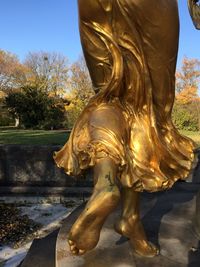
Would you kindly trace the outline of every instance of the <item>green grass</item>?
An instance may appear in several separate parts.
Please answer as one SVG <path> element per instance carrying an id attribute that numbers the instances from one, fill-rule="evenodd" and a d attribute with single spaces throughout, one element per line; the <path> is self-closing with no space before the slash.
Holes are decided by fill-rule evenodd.
<path id="1" fill-rule="evenodd" d="M 62 145 L 68 140 L 69 136 L 69 131 L 63 130 L 54 130 L 50 131 L 38 130 L 20 130 L 13 128 L 0 128 L 0 144 L 15 144 L 46 145 Z M 194 140 L 197 144 L 199 147 L 200 145 L 200 133 L 198 132 L 184 131 L 180 131 L 180 133 L 189 137 Z"/>
<path id="2" fill-rule="evenodd" d="M 28 144 L 35 145 L 60 145 L 64 144 L 67 140 L 69 136 L 69 132 L 68 131 L 60 130 L 56 131 L 52 130 L 53 131 L 33 130 L 23 130 L 9 129 L 1 130 L 0 128 L 0 144 L 21 144 L 30 145 Z"/>
<path id="3" fill-rule="evenodd" d="M 200 146 L 200 132 L 196 131 L 198 132 L 187 131 L 183 130 L 181 131 L 180 132 L 180 133 L 190 138 L 196 142 L 198 147 Z"/>

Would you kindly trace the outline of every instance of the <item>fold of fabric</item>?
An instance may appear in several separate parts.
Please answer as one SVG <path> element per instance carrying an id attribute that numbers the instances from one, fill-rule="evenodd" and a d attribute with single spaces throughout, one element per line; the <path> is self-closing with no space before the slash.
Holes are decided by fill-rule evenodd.
<path id="1" fill-rule="evenodd" d="M 122 186 L 131 187 L 137 191 L 157 191 L 169 188 L 179 179 L 185 179 L 190 171 L 194 157 L 193 151 L 195 146 L 193 141 L 179 134 L 171 120 L 171 115 L 175 93 L 175 74 L 179 32 L 179 20 L 176 0 L 154 0 L 150 2 L 146 0 L 111 0 L 103 1 L 79 0 L 80 33 L 84 54 L 96 94 L 91 100 L 78 119 L 68 141 L 60 151 L 55 153 L 54 159 L 57 165 L 65 169 L 66 173 L 76 175 L 82 170 L 94 165 L 101 157 L 111 157 L 118 166 L 118 178 Z"/>

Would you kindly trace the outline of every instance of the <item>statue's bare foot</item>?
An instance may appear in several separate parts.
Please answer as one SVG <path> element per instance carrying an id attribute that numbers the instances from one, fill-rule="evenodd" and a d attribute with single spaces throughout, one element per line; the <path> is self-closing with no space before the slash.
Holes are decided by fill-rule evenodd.
<path id="1" fill-rule="evenodd" d="M 75 255 L 81 255 L 85 254 L 88 251 L 92 249 L 97 245 L 99 238 L 101 228 L 102 224 L 95 224 L 91 220 L 89 224 L 89 220 L 85 219 L 83 223 L 80 226 L 80 222 L 79 222 L 73 226 L 70 232 L 68 237 L 68 241 L 70 248 L 71 252 Z"/>
<path id="2" fill-rule="evenodd" d="M 97 244 L 99 240 L 100 234 L 101 229 L 105 220 L 110 213 L 117 205 L 120 197 L 120 193 L 117 187 L 113 186 L 114 187 L 106 187 L 106 189 L 99 192 L 98 191 L 94 192 L 86 207 L 74 224 L 71 229 L 68 237 L 70 249 L 73 254 L 77 255 L 81 255 L 94 248 Z"/>
<path id="3" fill-rule="evenodd" d="M 147 257 L 152 258 L 159 255 L 159 251 L 158 247 L 151 243 L 151 242 L 144 240 L 135 240 L 135 239 L 131 241 L 131 245 L 132 244 L 134 248 L 134 252 L 138 255 L 143 257 Z"/>
<path id="4" fill-rule="evenodd" d="M 147 257 L 154 257 L 158 255 L 159 254 L 159 250 L 157 247 L 147 240 L 142 223 L 141 222 L 137 217 L 126 218 L 122 218 L 115 226 L 115 230 L 120 234 L 129 238 L 135 253 L 140 256 Z"/>
<path id="5" fill-rule="evenodd" d="M 70 246 L 70 251 L 75 255 L 81 255 L 85 254 L 85 250 L 79 249 L 74 241 L 73 241 L 69 239 L 68 238 L 69 248 Z"/>

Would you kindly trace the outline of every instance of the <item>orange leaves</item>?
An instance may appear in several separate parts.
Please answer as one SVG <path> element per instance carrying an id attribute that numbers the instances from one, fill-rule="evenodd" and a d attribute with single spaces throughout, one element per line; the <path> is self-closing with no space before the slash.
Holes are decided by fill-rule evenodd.
<path id="1" fill-rule="evenodd" d="M 184 58 L 181 69 L 180 71 L 176 73 L 176 99 L 174 109 L 174 114 L 176 114 L 176 121 L 179 121 L 182 128 L 180 129 L 185 129 L 185 127 L 190 127 L 186 129 L 200 129 L 200 99 L 199 95 L 200 73 L 200 61 L 196 59 L 192 59 Z"/>
<path id="2" fill-rule="evenodd" d="M 178 103 L 183 104 L 188 104 L 194 101 L 200 100 L 199 96 L 198 98 L 197 87 L 188 86 L 184 88 L 181 92 L 176 95 L 176 99 Z"/>
<path id="3" fill-rule="evenodd" d="M 186 56 L 183 60 L 181 70 L 176 72 L 176 89 L 177 93 L 179 93 L 187 88 L 188 88 L 189 92 L 191 89 L 189 89 L 190 87 L 195 88 L 197 89 L 200 81 L 200 61 L 197 59 L 188 59 Z"/>
<path id="4" fill-rule="evenodd" d="M 1 50 L 0 51 L 0 90 L 6 92 L 6 93 L 10 90 L 18 88 L 23 84 L 26 78 L 25 77 L 25 66 L 19 62 L 18 58 L 14 55 L 8 52 Z"/>
<path id="5" fill-rule="evenodd" d="M 183 60 L 181 70 L 176 73 L 176 90 L 177 94 L 176 95 L 176 99 L 179 104 L 188 104 L 194 101 L 199 101 L 198 90 L 199 85 L 200 81 L 200 61 L 196 59 L 189 59 L 185 57 Z"/>

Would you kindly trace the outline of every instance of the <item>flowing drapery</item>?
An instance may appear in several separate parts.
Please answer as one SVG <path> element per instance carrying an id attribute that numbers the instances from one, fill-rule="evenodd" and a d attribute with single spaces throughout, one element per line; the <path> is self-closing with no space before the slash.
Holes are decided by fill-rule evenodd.
<path id="1" fill-rule="evenodd" d="M 194 145 L 191 140 L 179 134 L 171 120 L 171 115 L 175 93 L 175 74 L 179 32 L 179 20 L 176 0 L 79 0 L 80 33 L 84 54 L 96 94 L 91 100 L 78 119 L 73 129 L 69 140 L 61 150 L 55 154 L 55 160 L 58 166 L 64 168 L 67 174 L 78 175 L 82 170 L 94 165 L 99 158 L 110 157 L 118 164 L 118 178 L 122 186 L 131 187 L 137 191 L 156 191 L 169 188 L 179 179 L 185 179 L 190 171 L 194 156 L 193 151 Z"/>

